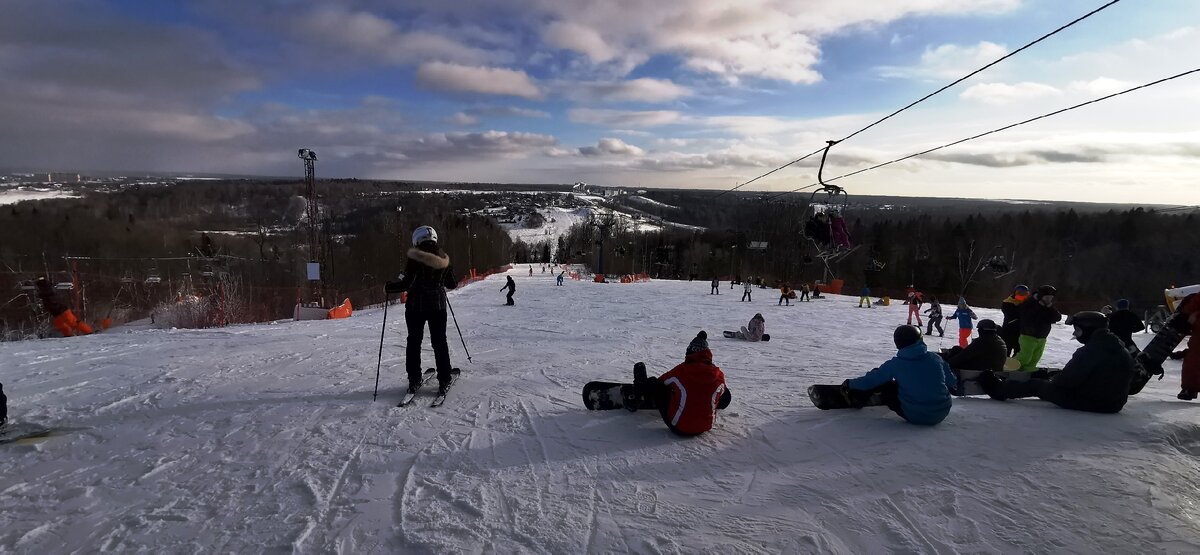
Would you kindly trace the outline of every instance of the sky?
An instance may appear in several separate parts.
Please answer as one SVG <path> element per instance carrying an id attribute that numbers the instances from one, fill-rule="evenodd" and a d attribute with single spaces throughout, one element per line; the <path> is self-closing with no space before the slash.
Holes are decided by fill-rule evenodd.
<path id="1" fill-rule="evenodd" d="M 553 183 L 721 189 L 734 187 L 842 137 L 1101 5 L 1104 0 L 605 0 L 375 0 L 299 1 L 3 0 L 0 39 L 0 167 L 58 171 L 117 170 L 302 176 L 297 148 L 316 150 L 318 177 Z M 837 182 L 851 194 L 1200 204 L 1200 74 L 1193 75 Z M 1200 3 L 1193 0 L 1125 0 L 831 149 L 825 176 L 838 175 L 1199 67 Z M 815 182 L 817 156 L 754 183 L 745 189 L 784 192 Z"/>

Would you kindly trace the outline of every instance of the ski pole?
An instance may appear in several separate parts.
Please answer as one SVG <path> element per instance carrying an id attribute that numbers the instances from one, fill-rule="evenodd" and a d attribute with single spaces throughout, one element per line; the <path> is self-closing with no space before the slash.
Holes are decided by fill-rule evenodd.
<path id="1" fill-rule="evenodd" d="M 374 393 L 373 394 L 373 403 L 377 398 L 378 386 L 379 384 L 381 363 L 384 340 L 384 335 L 386 328 L 388 303 L 390 303 L 390 295 L 385 292 L 385 299 L 383 317 L 383 324 L 381 328 L 381 334 L 379 352 L 377 364 L 377 370 Z"/>
<path id="2" fill-rule="evenodd" d="M 467 356 L 469 362 L 473 362 L 471 356 L 467 347 L 459 326 L 456 319 L 454 312 L 447 295 L 443 294 L 445 300 L 449 309 L 454 323 Z"/>

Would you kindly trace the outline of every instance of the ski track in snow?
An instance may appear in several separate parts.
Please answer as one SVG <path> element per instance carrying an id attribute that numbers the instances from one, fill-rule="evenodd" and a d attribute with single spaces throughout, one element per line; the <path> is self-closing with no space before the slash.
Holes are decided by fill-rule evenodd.
<path id="1" fill-rule="evenodd" d="M 475 363 L 469 364 L 456 337 L 449 338 L 452 358 L 464 371 L 444 407 L 431 410 L 427 391 L 411 407 L 394 408 L 403 391 L 404 325 L 400 314 L 389 315 L 379 402 L 370 402 L 382 311 L 361 311 L 348 320 L 238 326 L 217 330 L 116 330 L 91 337 L 0 344 L 0 371 L 14 419 L 81 429 L 37 444 L 0 447 L 0 551 L 39 553 L 76 551 L 669 553 L 825 552 L 829 553 L 1200 552 L 1200 429 L 1194 404 L 1174 401 L 1180 363 L 1167 362 L 1168 379 L 1153 382 L 1117 416 L 1070 412 L 1033 400 L 1000 403 L 982 398 L 957 399 L 949 419 L 933 429 L 908 425 L 883 408 L 826 412 L 811 408 L 804 389 L 812 383 L 839 383 L 891 357 L 891 332 L 907 316 L 904 305 L 857 310 L 854 297 L 836 297 L 779 308 L 770 290 L 755 290 L 758 302 L 740 303 L 737 294 L 708 295 L 708 281 L 601 284 L 571 281 L 557 288 L 550 273 L 527 277 L 517 265 L 517 306 L 505 307 L 494 277 L 450 294 Z M 656 375 L 681 362 L 685 345 L 703 327 L 734 397 L 713 431 L 696 439 L 674 438 L 654 412 L 587 412 L 578 393 L 587 380 L 631 380 L 633 362 L 643 360 Z M 743 325 L 756 312 L 764 313 L 773 342 L 755 344 L 721 338 L 720 331 Z M 1043 363 L 1061 366 L 1075 348 L 1068 328 L 1056 325 Z M 926 338 L 932 347 L 951 347 L 950 336 Z M 433 353 L 426 341 L 422 362 L 431 367 Z"/>

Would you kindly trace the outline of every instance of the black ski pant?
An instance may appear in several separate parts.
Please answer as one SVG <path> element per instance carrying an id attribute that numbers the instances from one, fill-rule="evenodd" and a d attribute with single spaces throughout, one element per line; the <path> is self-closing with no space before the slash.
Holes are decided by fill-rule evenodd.
<path id="1" fill-rule="evenodd" d="M 719 295 L 719 287 L 715 285 L 714 284 L 711 288 L 710 295 L 715 294 Z"/>
<path id="2" fill-rule="evenodd" d="M 944 336 L 944 330 L 941 323 L 943 319 L 942 315 L 934 317 L 932 315 L 927 321 L 927 328 L 926 335 L 932 335 L 932 331 L 935 326 L 939 333 L 939 336 Z"/>
<path id="3" fill-rule="evenodd" d="M 506 297 L 506 305 L 515 305 L 513 298 L 513 296 L 515 292 L 510 290 L 507 294 Z M 444 314 L 443 316 L 443 322 L 444 320 Z"/>
<path id="4" fill-rule="evenodd" d="M 790 298 L 785 295 L 781 295 L 780 299 L 777 305 L 783 305 L 786 303 L 787 306 L 790 306 Z"/>
<path id="5" fill-rule="evenodd" d="M 741 301 L 752 301 L 751 295 L 751 291 L 746 290 L 748 291 L 744 291 Z"/>
<path id="6" fill-rule="evenodd" d="M 446 331 L 447 315 L 445 311 L 431 310 L 433 311 L 409 310 L 405 314 L 408 336 L 406 347 L 406 371 L 410 382 L 422 380 L 421 350 L 425 325 L 428 323 L 439 383 L 448 383 L 451 378 L 451 366 Z"/>
<path id="7" fill-rule="evenodd" d="M 873 389 L 864 391 L 851 389 L 851 394 L 856 403 L 862 403 L 862 406 L 867 406 L 866 401 L 875 394 L 880 394 L 882 404 L 886 406 L 902 418 L 907 419 L 903 411 L 898 394 L 898 384 L 893 380 Z"/>
<path id="8" fill-rule="evenodd" d="M 4 384 L 0 383 L 0 424 L 2 424 L 6 421 L 7 417 L 7 398 L 3 391 L 3 385 Z"/>
<path id="9" fill-rule="evenodd" d="M 1025 381 L 1005 380 L 1000 384 L 999 393 L 1006 399 L 1013 399 L 1035 397 L 1052 403 L 1062 408 L 1081 411 L 1103 413 L 1115 413 L 1120 411 L 1125 402 L 1118 404 L 1091 399 L 1080 395 L 1081 391 L 1066 389 L 1055 385 L 1051 380 L 1032 378 Z"/>
<path id="10" fill-rule="evenodd" d="M 801 291 L 799 301 L 809 301 L 809 292 L 807 291 Z"/>

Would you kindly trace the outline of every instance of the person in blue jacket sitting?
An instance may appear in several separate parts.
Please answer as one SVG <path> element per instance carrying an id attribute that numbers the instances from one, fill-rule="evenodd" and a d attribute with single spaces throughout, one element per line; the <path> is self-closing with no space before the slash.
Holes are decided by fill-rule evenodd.
<path id="1" fill-rule="evenodd" d="M 928 351 L 919 329 L 909 325 L 900 325 L 894 332 L 894 342 L 898 350 L 896 356 L 861 377 L 845 381 L 843 385 L 849 389 L 852 397 L 866 398 L 875 393 L 881 393 L 885 405 L 909 422 L 920 425 L 934 425 L 942 421 L 948 415 L 952 405 L 951 392 L 956 386 L 957 380 L 948 364 L 939 356 Z"/>

